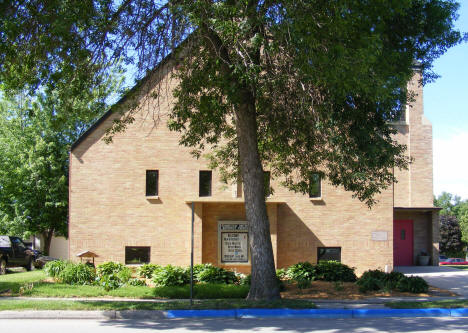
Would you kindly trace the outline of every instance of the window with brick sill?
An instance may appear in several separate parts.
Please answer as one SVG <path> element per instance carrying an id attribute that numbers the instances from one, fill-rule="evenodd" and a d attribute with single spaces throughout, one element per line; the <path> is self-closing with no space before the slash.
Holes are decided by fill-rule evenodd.
<path id="1" fill-rule="evenodd" d="M 159 175 L 159 171 L 157 170 L 146 170 L 146 196 L 149 197 L 156 197 L 159 195 L 158 190 Z"/>
<path id="2" fill-rule="evenodd" d="M 329 261 L 331 260 L 341 262 L 341 247 L 318 247 L 317 250 L 317 262 L 320 261 Z"/>
<path id="3" fill-rule="evenodd" d="M 145 264 L 150 262 L 150 247 L 144 246 L 126 246 L 125 249 L 125 264 L 128 265 L 134 264 L 136 265 L 141 264 Z"/>
<path id="4" fill-rule="evenodd" d="M 317 200 L 321 199 L 322 194 L 321 185 L 321 177 L 319 173 L 313 173 L 309 181 L 309 198 Z"/>
<path id="5" fill-rule="evenodd" d="M 199 196 L 202 197 L 208 197 L 212 195 L 212 171 L 210 170 L 199 171 Z"/>

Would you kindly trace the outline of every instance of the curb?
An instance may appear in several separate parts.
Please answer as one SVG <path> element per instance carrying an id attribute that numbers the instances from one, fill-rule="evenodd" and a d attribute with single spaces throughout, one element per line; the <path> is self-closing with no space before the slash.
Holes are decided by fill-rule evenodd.
<path id="1" fill-rule="evenodd" d="M 30 310 L 26 311 L 0 311 L 0 319 L 89 319 L 104 320 L 127 319 L 165 319 L 166 315 L 164 311 L 156 310 L 128 310 L 118 311 L 114 310 L 106 311 L 88 311 L 66 310 L 41 310 L 35 311 Z"/>
<path id="2" fill-rule="evenodd" d="M 468 317 L 468 308 L 445 309 L 439 308 L 433 308 L 429 309 L 241 309 L 219 310 L 174 310 L 162 311 L 158 310 L 88 311 L 65 310 L 21 311 L 0 311 L 0 319 L 86 319 L 107 320 L 130 319 L 159 319 L 192 318 L 229 318 L 238 319 L 261 318 L 310 318 L 321 319 L 328 318 L 332 319 L 355 318 L 379 318 L 392 317 L 396 318 L 421 317 Z"/>
<path id="3" fill-rule="evenodd" d="M 243 309 L 221 310 L 170 310 L 166 311 L 166 318 L 205 318 L 212 317 L 235 318 L 239 319 L 246 318 L 270 318 L 274 317 L 279 318 L 372 318 L 395 317 L 468 317 L 468 308 L 447 309 L 439 308 L 433 308 L 429 309 Z"/>

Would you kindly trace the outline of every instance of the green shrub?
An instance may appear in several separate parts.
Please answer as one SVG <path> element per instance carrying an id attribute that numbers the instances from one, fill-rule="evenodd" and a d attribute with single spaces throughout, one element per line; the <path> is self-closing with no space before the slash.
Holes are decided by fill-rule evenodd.
<path id="1" fill-rule="evenodd" d="M 245 298 L 249 291 L 249 287 L 246 285 L 243 286 L 239 285 L 215 284 L 203 283 L 194 285 L 194 298 L 201 299 L 211 299 L 234 298 Z M 190 288 L 189 284 L 184 286 L 156 287 L 154 290 L 154 296 L 157 297 L 175 299 L 185 299 L 190 297 Z"/>
<path id="2" fill-rule="evenodd" d="M 369 270 L 364 272 L 360 278 L 356 282 L 359 287 L 360 292 L 377 291 L 385 288 L 386 284 L 387 276 L 388 274 L 380 270 Z"/>
<path id="3" fill-rule="evenodd" d="M 76 263 L 65 261 L 57 260 L 46 263 L 44 267 L 45 272 L 48 276 L 52 277 L 61 283 L 70 284 L 76 284 L 83 285 L 90 284 L 94 281 L 95 277 L 95 269 L 83 263 Z"/>
<path id="4" fill-rule="evenodd" d="M 466 254 L 466 252 L 462 250 L 460 251 L 445 251 L 444 255 L 445 255 L 449 258 L 465 258 Z"/>
<path id="5" fill-rule="evenodd" d="M 351 282 L 355 282 L 357 278 L 354 272 L 354 268 L 352 268 L 340 262 L 336 261 L 320 261 L 316 266 L 316 270 L 315 272 L 317 280 L 332 281 Z"/>
<path id="6" fill-rule="evenodd" d="M 194 286 L 194 294 L 196 298 L 201 299 L 211 299 L 234 298 L 246 298 L 249 291 L 249 286 L 243 286 L 231 284 L 198 284 Z"/>
<path id="7" fill-rule="evenodd" d="M 124 265 L 120 263 L 112 262 L 107 262 L 102 264 L 97 267 L 97 271 L 96 284 L 102 287 L 107 291 L 115 289 L 120 287 L 126 284 L 131 278 L 132 273 L 130 269 Z"/>
<path id="8" fill-rule="evenodd" d="M 427 292 L 429 287 L 427 283 L 423 278 L 415 276 L 408 277 L 404 276 L 404 278 L 400 279 L 397 284 L 396 287 L 399 291 L 405 292 L 418 293 L 423 293 Z"/>
<path id="9" fill-rule="evenodd" d="M 283 268 L 279 269 L 276 270 L 276 275 L 278 279 L 283 280 L 288 280 L 289 278 L 288 273 L 287 275 L 287 270 Z"/>
<path id="10" fill-rule="evenodd" d="M 65 267 L 66 266 L 67 262 L 60 260 L 54 260 L 56 261 L 51 261 L 46 263 L 44 266 L 44 270 L 47 276 L 58 279 L 59 276 L 62 271 Z"/>
<path id="11" fill-rule="evenodd" d="M 250 288 L 251 282 L 251 274 L 246 275 L 241 273 L 237 273 L 236 275 L 238 280 L 238 285 L 243 286 Z M 285 281 L 281 280 L 278 276 L 276 277 L 278 285 L 280 291 L 285 291 L 286 289 L 286 287 L 284 282 Z"/>
<path id="12" fill-rule="evenodd" d="M 162 268 L 162 266 L 156 264 L 152 264 L 150 262 L 149 264 L 145 264 L 138 268 L 138 275 L 139 277 L 151 279 L 155 270 Z"/>
<path id="13" fill-rule="evenodd" d="M 245 274 L 240 273 L 237 275 L 239 283 L 237 284 L 245 286 L 250 286 L 251 284 L 251 275 L 249 274 L 245 275 Z"/>
<path id="14" fill-rule="evenodd" d="M 401 291 L 420 292 L 425 292 L 423 286 L 425 285 L 420 282 L 408 282 L 407 279 L 408 279 L 403 273 L 397 272 L 386 273 L 382 271 L 378 270 L 370 270 L 365 272 L 364 272 L 362 276 L 358 279 L 357 283 L 361 292 L 384 290 L 392 290 L 397 289 Z M 423 290 L 421 291 L 412 291 L 409 289 L 418 290 Z M 414 283 L 415 287 L 413 289 L 412 287 Z M 426 282 L 423 280 L 424 284 Z"/>
<path id="15" fill-rule="evenodd" d="M 286 286 L 284 281 L 279 278 L 278 277 L 277 275 L 276 279 L 280 292 L 281 292 L 286 290 Z"/>
<path id="16" fill-rule="evenodd" d="M 127 267 L 121 263 L 113 262 L 108 262 L 98 265 L 97 269 L 97 273 L 98 277 L 105 276 L 103 275 L 108 275 L 122 271 L 122 270 Z"/>
<path id="17" fill-rule="evenodd" d="M 171 286 L 182 286 L 188 284 L 190 281 L 190 272 L 186 269 L 176 266 L 168 265 L 155 271 L 153 275 L 152 281 L 159 287 L 164 286 L 168 287 Z"/>
<path id="18" fill-rule="evenodd" d="M 376 291 L 380 290 L 384 288 L 384 284 L 383 280 L 378 279 L 372 276 L 367 276 L 369 277 L 361 278 L 357 281 L 357 285 L 359 286 L 359 291 L 361 292 Z"/>
<path id="19" fill-rule="evenodd" d="M 198 282 L 208 283 L 212 283 L 217 284 L 215 283 L 233 284 L 238 282 L 238 279 L 235 273 L 226 269 L 214 266 L 211 264 L 202 264 L 200 265 L 195 265 L 198 267 L 194 268 L 194 279 Z"/>
<path id="20" fill-rule="evenodd" d="M 193 266 L 193 273 L 194 277 L 198 275 L 201 271 L 205 270 L 206 266 L 211 266 L 211 264 L 197 264 Z"/>
<path id="21" fill-rule="evenodd" d="M 308 262 L 300 262 L 291 266 L 287 270 L 287 274 L 290 279 L 296 282 L 299 288 L 302 289 L 310 287 L 311 282 L 315 280 L 317 276 L 316 273 L 316 266 Z"/>
<path id="22" fill-rule="evenodd" d="M 117 275 L 118 279 L 124 284 L 128 282 L 132 277 L 132 272 L 130 268 L 125 266 L 117 273 Z"/>
<path id="23" fill-rule="evenodd" d="M 84 263 L 76 263 L 68 262 L 58 276 L 58 280 L 63 283 L 68 284 L 75 285 L 75 284 L 79 285 L 83 285 L 92 284 L 95 279 L 95 269 L 89 266 Z"/>
<path id="24" fill-rule="evenodd" d="M 359 279 L 358 282 L 361 280 L 369 278 L 373 278 L 379 280 L 385 280 L 388 273 L 386 273 L 380 270 L 368 270 L 363 273 Z"/>
<path id="25" fill-rule="evenodd" d="M 123 285 L 117 276 L 118 275 L 113 273 L 108 275 L 103 275 L 96 279 L 96 284 L 102 287 L 107 291 L 116 289 L 122 286 Z"/>
<path id="26" fill-rule="evenodd" d="M 136 278 L 133 278 L 129 279 L 127 283 L 126 284 L 126 285 L 133 286 L 144 286 L 146 285 L 145 281 L 144 281 Z"/>
<path id="27" fill-rule="evenodd" d="M 404 274 L 400 272 L 392 272 L 387 274 L 386 279 L 387 285 L 386 283 L 386 288 L 390 290 L 396 289 L 397 287 L 398 282 L 402 279 L 406 278 Z"/>

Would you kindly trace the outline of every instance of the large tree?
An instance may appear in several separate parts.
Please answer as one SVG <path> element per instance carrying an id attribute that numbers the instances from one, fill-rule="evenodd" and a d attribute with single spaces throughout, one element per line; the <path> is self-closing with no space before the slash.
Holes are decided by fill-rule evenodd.
<path id="1" fill-rule="evenodd" d="M 462 252 L 465 245 L 462 240 L 462 235 L 459 222 L 455 216 L 445 215 L 440 215 L 440 252 L 446 255 L 451 256 L 458 256 Z"/>
<path id="2" fill-rule="evenodd" d="M 468 243 L 468 200 L 462 200 L 461 197 L 447 192 L 442 192 L 438 197 L 434 197 L 434 206 L 443 208 L 440 212 L 440 219 L 441 227 L 445 217 L 454 217 L 457 222 L 461 231 L 461 238 L 463 242 Z"/>
<path id="3" fill-rule="evenodd" d="M 34 96 L 19 94 L 13 96 L 3 95 L 0 101 L 0 234 L 23 236 L 34 235 L 41 235 L 44 241 L 43 252 L 48 255 L 53 235 L 68 236 L 68 161 L 70 146 L 107 108 L 106 99 L 114 93 L 118 84 L 114 75 L 102 82 L 98 89 L 82 91 L 79 96 L 70 95 L 65 86 L 59 90 L 47 89 L 42 92 L 36 92 Z M 65 118 L 64 110 L 75 110 Z"/>
<path id="4" fill-rule="evenodd" d="M 0 10 L 4 15 L 0 22 L 0 79 L 10 90 L 26 86 L 53 85 L 80 77 L 82 83 L 93 84 L 93 75 L 106 69 L 98 64 L 122 58 L 137 65 L 141 77 L 169 55 L 178 65 L 173 67 L 179 84 L 174 92 L 175 100 L 171 115 L 170 128 L 182 132 L 181 144 L 193 147 L 196 156 L 209 147 L 213 164 L 222 168 L 227 178 L 242 178 L 250 238 L 252 265 L 252 283 L 248 298 L 278 298 L 268 219 L 265 206 L 263 169 L 268 168 L 292 190 L 307 192 L 311 175 L 318 172 L 336 186 L 342 186 L 370 205 L 375 204 L 375 195 L 395 181 L 392 169 L 406 167 L 405 147 L 395 142 L 389 121 L 398 117 L 402 106 L 411 98 L 405 88 L 414 71 L 414 62 L 418 62 L 425 79 L 432 79 L 431 62 L 461 39 L 460 33 L 452 29 L 458 5 L 452 0 L 384 0 L 374 1 L 352 0 L 289 0 L 285 1 L 253 0 L 198 1 L 186 0 L 88 0 L 79 2 L 62 0 L 31 0 L 1 3 Z M 125 128 L 124 124 L 117 124 L 116 131 Z"/>

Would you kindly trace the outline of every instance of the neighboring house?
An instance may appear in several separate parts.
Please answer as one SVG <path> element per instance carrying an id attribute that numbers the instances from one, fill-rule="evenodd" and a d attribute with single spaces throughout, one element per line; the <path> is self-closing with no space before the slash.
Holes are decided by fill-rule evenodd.
<path id="1" fill-rule="evenodd" d="M 55 258 L 67 260 L 69 256 L 68 253 L 68 241 L 65 237 L 59 236 L 52 236 L 49 252 L 49 256 Z M 35 236 L 31 236 L 28 241 L 34 249 L 43 250 L 43 246 L 44 242 L 43 238 L 40 234 Z"/>
<path id="2" fill-rule="evenodd" d="M 117 112 L 108 112 L 72 146 L 70 158 L 69 257 L 76 260 L 76 254 L 88 250 L 97 254 L 96 263 L 113 260 L 128 264 L 149 262 L 161 264 L 189 265 L 191 247 L 191 208 L 193 202 L 195 211 L 194 255 L 195 263 L 210 263 L 244 272 L 250 270 L 246 221 L 241 184 L 229 186 L 219 181 L 218 171 L 209 169 L 206 159 L 193 159 L 188 148 L 179 145 L 179 133 L 169 131 L 165 123 L 171 102 L 171 96 L 159 101 L 161 121 L 155 125 L 152 111 L 157 108 L 145 97 L 152 87 L 146 82 L 140 89 L 140 111 L 134 115 L 135 120 L 124 132 L 114 135 L 112 144 L 106 144 L 102 139 L 113 120 L 123 116 Z M 270 180 L 275 192 L 266 201 L 271 229 L 271 238 L 277 268 L 286 267 L 301 261 L 316 262 L 321 259 L 334 259 L 357 268 L 357 272 L 378 268 L 390 270 L 395 266 L 415 264 L 419 253 L 423 251 L 431 254 L 433 266 L 438 264 L 438 210 L 433 207 L 432 160 L 432 127 L 423 114 L 422 88 L 417 84 L 418 73 L 408 87 L 417 94 L 412 105 L 408 106 L 403 120 L 394 124 L 399 131 L 395 138 L 408 146 L 407 154 L 415 160 L 406 171 L 395 170 L 399 182 L 378 196 L 379 203 L 370 209 L 343 189 L 318 178 L 310 196 L 291 192 L 279 185 L 277 179 Z M 174 85 L 166 76 L 164 87 Z M 128 101 L 124 100 L 118 103 L 123 109 Z"/>

